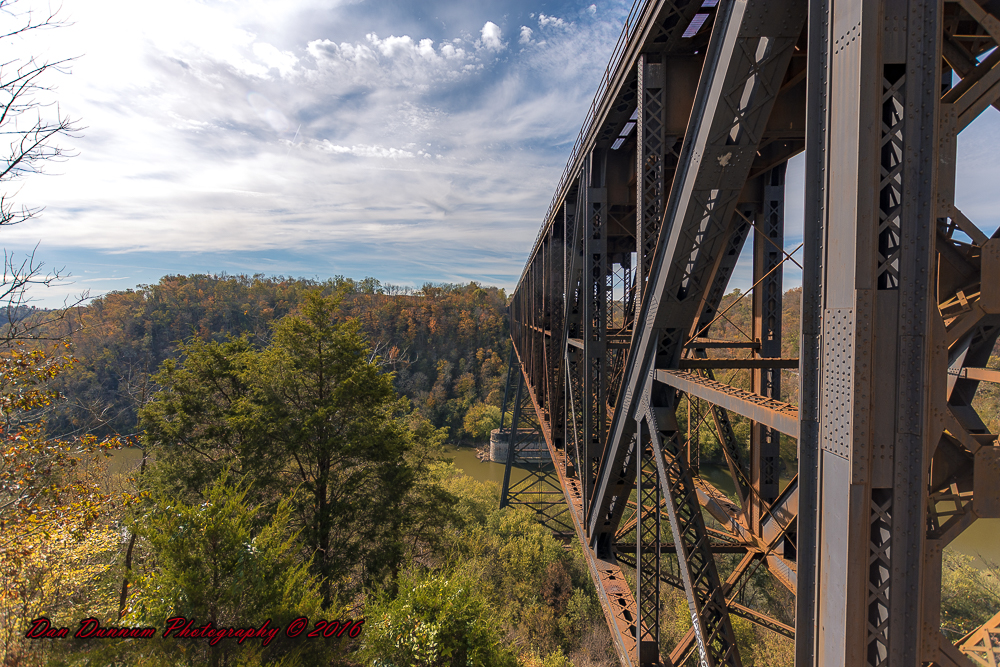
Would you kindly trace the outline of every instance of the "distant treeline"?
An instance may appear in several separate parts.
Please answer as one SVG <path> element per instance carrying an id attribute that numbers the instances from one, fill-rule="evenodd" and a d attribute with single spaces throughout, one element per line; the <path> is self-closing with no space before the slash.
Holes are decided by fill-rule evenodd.
<path id="1" fill-rule="evenodd" d="M 165 359 L 176 358 L 179 342 L 195 339 L 205 341 L 244 336 L 259 350 L 269 344 L 273 323 L 300 308 L 306 291 L 319 287 L 327 294 L 344 293 L 340 317 L 357 319 L 372 351 L 387 370 L 393 371 L 396 388 L 436 427 L 448 427 L 452 442 L 482 441 L 498 420 L 510 343 L 505 290 L 477 285 L 425 285 L 421 290 L 385 284 L 372 277 L 357 281 L 339 276 L 325 281 L 262 276 L 195 275 L 163 277 L 158 284 L 110 293 L 68 313 L 48 332 L 53 336 L 70 336 L 78 365 L 57 379 L 57 387 L 67 400 L 56 405 L 48 422 L 52 436 L 78 433 L 135 434 L 138 410 L 158 388 L 149 380 Z M 701 336 L 739 340 L 753 335 L 752 297 L 735 290 L 724 297 L 715 323 Z M 798 357 L 801 287 L 784 293 L 782 320 L 782 357 Z M 990 384 L 977 394 L 977 407 L 991 428 L 1000 428 L 1000 388 Z M 711 420 L 702 420 L 699 429 L 703 460 L 724 463 Z M 782 371 L 782 400 L 798 404 L 798 376 L 793 370 Z M 728 371 L 722 379 L 749 390 L 749 371 Z M 793 464 L 794 445 L 783 441 L 784 466 Z M 711 350 L 710 356 L 741 356 L 745 350 Z M 747 429 L 746 421 L 733 414 L 736 430 Z M 686 432 L 686 409 L 678 415 Z"/>
<path id="2" fill-rule="evenodd" d="M 436 427 L 448 427 L 451 440 L 467 440 L 473 437 L 463 424 L 471 408 L 476 415 L 498 414 L 509 345 L 505 290 L 477 285 L 425 285 L 421 290 L 384 284 L 373 278 L 357 281 L 339 276 L 325 281 L 262 276 L 195 275 L 163 277 L 159 283 L 110 293 L 67 313 L 49 332 L 50 336 L 70 336 L 78 365 L 57 379 L 57 388 L 68 400 L 55 406 L 48 422 L 52 436 L 86 432 L 129 434 L 136 433 L 138 411 L 159 388 L 150 379 L 164 360 L 177 357 L 179 344 L 188 340 L 217 341 L 244 336 L 259 350 L 269 345 L 273 324 L 286 315 L 298 311 L 307 292 L 321 287 L 324 294 L 343 293 L 340 317 L 357 319 L 372 351 L 393 374 L 396 387 Z"/>

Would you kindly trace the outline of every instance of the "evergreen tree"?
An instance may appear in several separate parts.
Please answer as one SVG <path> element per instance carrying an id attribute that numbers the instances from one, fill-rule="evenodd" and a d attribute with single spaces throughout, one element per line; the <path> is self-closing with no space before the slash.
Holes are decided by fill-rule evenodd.
<path id="1" fill-rule="evenodd" d="M 306 544 L 315 551 L 316 572 L 324 579 L 324 599 L 331 600 L 332 585 L 351 573 L 353 563 L 362 564 L 362 579 L 368 581 L 396 565 L 402 557 L 403 543 L 399 538 L 407 517 L 398 509 L 415 483 L 415 473 L 404 457 L 413 445 L 413 434 L 400 417 L 405 407 L 394 390 L 391 376 L 383 373 L 369 352 L 355 321 L 334 323 L 339 299 L 322 297 L 318 291 L 307 295 L 302 314 L 285 317 L 275 328 L 271 346 L 260 355 L 257 380 L 263 390 L 261 415 L 274 431 L 274 441 L 284 458 L 281 479 L 289 486 L 299 487 L 296 496 Z"/>
<path id="2" fill-rule="evenodd" d="M 389 374 L 384 373 L 352 320 L 338 321 L 339 297 L 323 297 L 317 289 L 306 296 L 301 315 L 288 315 L 275 326 L 270 346 L 258 352 L 244 339 L 186 344 L 184 363 L 167 361 L 155 381 L 164 388 L 141 413 L 141 423 L 156 462 L 149 476 L 152 486 L 190 500 L 202 496 L 222 470 L 229 467 L 252 482 L 251 499 L 266 504 L 290 495 L 305 558 L 311 558 L 313 573 L 319 577 L 325 606 L 331 603 L 338 591 L 353 591 L 398 570 L 410 530 L 425 532 L 444 521 L 449 496 L 424 480 L 426 468 L 444 437 L 424 422 L 411 429 L 406 400 L 398 397 Z"/>
<path id="3" fill-rule="evenodd" d="M 129 652 L 146 650 L 180 664 L 202 665 L 239 664 L 258 659 L 267 664 L 282 658 L 289 664 L 329 664 L 336 641 L 290 642 L 277 633 L 298 617 L 323 618 L 318 580 L 308 572 L 308 564 L 298 559 L 297 534 L 291 533 L 292 504 L 289 498 L 281 501 L 270 516 L 262 517 L 263 507 L 249 503 L 246 483 L 232 483 L 227 470 L 205 490 L 204 502 L 195 504 L 166 496 L 157 497 L 151 511 L 140 524 L 140 532 L 149 545 L 156 566 L 139 583 L 127 621 L 136 626 L 167 628 L 166 619 L 184 617 L 196 628 L 210 623 L 213 628 L 261 628 L 274 632 L 276 637 L 268 642 L 267 635 L 243 642 L 228 638 L 213 644 L 210 639 L 159 638 L 148 647 L 119 646 Z"/>

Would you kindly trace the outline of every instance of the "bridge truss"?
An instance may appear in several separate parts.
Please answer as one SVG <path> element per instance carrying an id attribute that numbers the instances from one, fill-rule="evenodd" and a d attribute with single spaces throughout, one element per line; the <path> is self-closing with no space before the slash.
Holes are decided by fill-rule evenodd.
<path id="1" fill-rule="evenodd" d="M 957 136 L 978 116 L 1000 105 L 1000 3 L 996 0 L 636 0 L 509 306 L 512 338 L 529 405 L 549 448 L 576 536 L 582 542 L 620 660 L 627 666 L 680 665 L 690 656 L 707 666 L 742 665 L 731 618 L 741 617 L 795 639 L 796 665 L 900 666 L 998 664 L 996 619 L 956 647 L 940 633 L 941 550 L 978 518 L 1000 518 L 1000 445 L 972 404 L 982 382 L 1000 382 L 1000 372 L 985 368 L 1000 332 L 1000 232 L 989 237 L 955 206 Z M 753 250 L 752 329 L 713 339 L 727 315 L 723 297 L 746 244 Z M 791 253 L 784 244 L 784 188 L 787 160 L 805 151 L 804 244 Z M 782 357 L 782 275 L 793 263 L 802 270 L 801 329 L 796 356 Z M 677 645 L 663 650 L 659 640 L 664 586 L 684 590 L 693 627 Z M 729 495 L 699 474 L 698 432 L 708 423 L 722 447 L 731 481 Z M 781 619 L 754 607 L 743 596 L 748 580 L 764 577 L 794 600 L 794 612 Z M 791 481 L 780 480 L 782 442 L 795 451 Z"/>

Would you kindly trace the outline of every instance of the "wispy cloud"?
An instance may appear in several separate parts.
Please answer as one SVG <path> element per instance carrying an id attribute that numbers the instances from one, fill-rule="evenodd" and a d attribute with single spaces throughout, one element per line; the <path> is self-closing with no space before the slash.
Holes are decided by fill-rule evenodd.
<path id="1" fill-rule="evenodd" d="M 410 151 L 392 147 L 374 146 L 341 146 L 330 143 L 329 140 L 325 140 L 316 146 L 320 150 L 338 154 L 347 154 L 359 157 L 390 158 L 390 159 L 413 158 L 419 154 L 427 157 L 431 157 L 430 155 L 421 150 L 416 154 Z"/>
<path id="2" fill-rule="evenodd" d="M 567 28 L 569 25 L 564 19 L 553 16 L 547 16 L 544 14 L 539 14 L 538 21 L 540 27 L 545 28 Z"/>
<path id="3" fill-rule="evenodd" d="M 461 277 L 511 286 L 516 280 L 630 4 L 550 3 L 544 15 L 528 2 L 445 3 L 440 0 L 384 8 L 380 3 L 314 0 L 146 3 L 141 11 L 125 0 L 67 0 L 66 9 L 75 23 L 31 47 L 53 55 L 83 53 L 72 75 L 58 82 L 62 108 L 88 125 L 84 138 L 73 142 L 81 156 L 58 166 L 61 175 L 28 179 L 19 196 L 24 203 L 48 207 L 39 221 L 3 232 L 3 245 L 29 247 L 40 240 L 60 257 L 99 253 L 135 265 L 178 266 L 166 257 L 180 255 L 235 272 L 239 267 L 218 259 L 228 253 L 251 268 L 311 274 L 368 274 L 407 284 Z M 967 196 L 968 214 L 1000 210 L 990 187 Z M 296 256 L 295 262 L 271 265 L 261 259 L 274 253 Z M 123 253 L 165 258 L 131 263 Z"/>
<path id="4" fill-rule="evenodd" d="M 546 38 L 518 56 L 508 55 L 507 44 L 533 32 L 501 14 L 476 17 L 476 8 L 468 5 L 466 23 L 481 26 L 476 32 L 428 27 L 424 35 L 354 18 L 354 35 L 316 32 L 296 16 L 323 5 L 348 22 L 364 5 L 297 1 L 285 11 L 182 0 L 176 14 L 158 9 L 139 26 L 121 24 L 129 15 L 118 0 L 93 0 L 98 4 L 76 7 L 76 25 L 61 32 L 87 42 L 89 50 L 60 96 L 90 127 L 77 144 L 82 156 L 63 165 L 63 176 L 27 182 L 22 196 L 48 207 L 42 220 L 6 233 L 5 244 L 33 243 L 117 252 L 236 252 L 327 247 L 334 265 L 361 247 L 379 246 L 367 273 L 380 276 L 389 246 L 422 257 L 421 266 L 394 279 L 435 280 L 433 266 L 445 274 L 461 254 L 473 262 L 486 246 L 501 255 L 490 262 L 489 276 L 515 280 L 618 30 L 616 13 L 594 17 L 583 6 L 574 22 L 543 15 L 522 18 L 546 29 Z M 118 21 L 112 40 L 103 19 Z M 123 61 L 122 72 L 108 66 L 113 58 Z"/>

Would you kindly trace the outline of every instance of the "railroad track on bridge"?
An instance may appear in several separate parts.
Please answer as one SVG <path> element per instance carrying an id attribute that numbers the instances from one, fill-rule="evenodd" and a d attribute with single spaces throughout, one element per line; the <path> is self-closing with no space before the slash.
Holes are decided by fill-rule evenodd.
<path id="1" fill-rule="evenodd" d="M 954 204 L 958 136 L 977 116 L 1000 109 L 1000 1 L 923 2 L 900 0 L 650 0 L 635 2 L 509 305 L 514 355 L 507 399 L 516 435 L 526 422 L 543 435 L 554 464 L 549 489 L 561 490 L 565 506 L 546 495 L 538 512 L 559 512 L 556 530 L 581 541 L 623 666 L 680 665 L 693 654 L 705 666 L 742 665 L 730 618 L 738 616 L 795 639 L 796 666 L 996 665 L 1000 651 L 1000 615 L 955 646 L 940 633 L 941 551 L 976 519 L 1000 517 L 1000 446 L 972 405 L 979 386 L 1000 376 L 986 367 L 1000 330 L 1000 233 L 988 236 Z M 752 329 L 722 340 L 711 336 L 727 318 L 722 299 L 745 246 L 753 255 Z M 805 152 L 805 220 L 802 246 L 786 250 L 784 226 L 786 162 Z M 734 490 L 728 495 L 700 476 L 692 421 L 710 423 L 723 450 Z M 801 333 L 797 358 L 781 357 L 783 274 L 793 262 L 802 272 Z M 662 649 L 659 636 L 662 586 L 684 590 L 693 623 L 678 645 Z M 793 618 L 774 618 L 741 598 L 748 579 L 765 574 L 795 598 Z M 781 437 L 794 439 L 798 469 L 786 485 L 779 479 Z M 532 504 L 530 488 L 504 486 L 504 502 Z M 726 379 L 736 373 L 750 379 L 742 388 Z M 736 423 L 749 424 L 749 439 L 737 436 Z M 793 375 L 795 370 L 795 403 L 786 397 Z"/>

